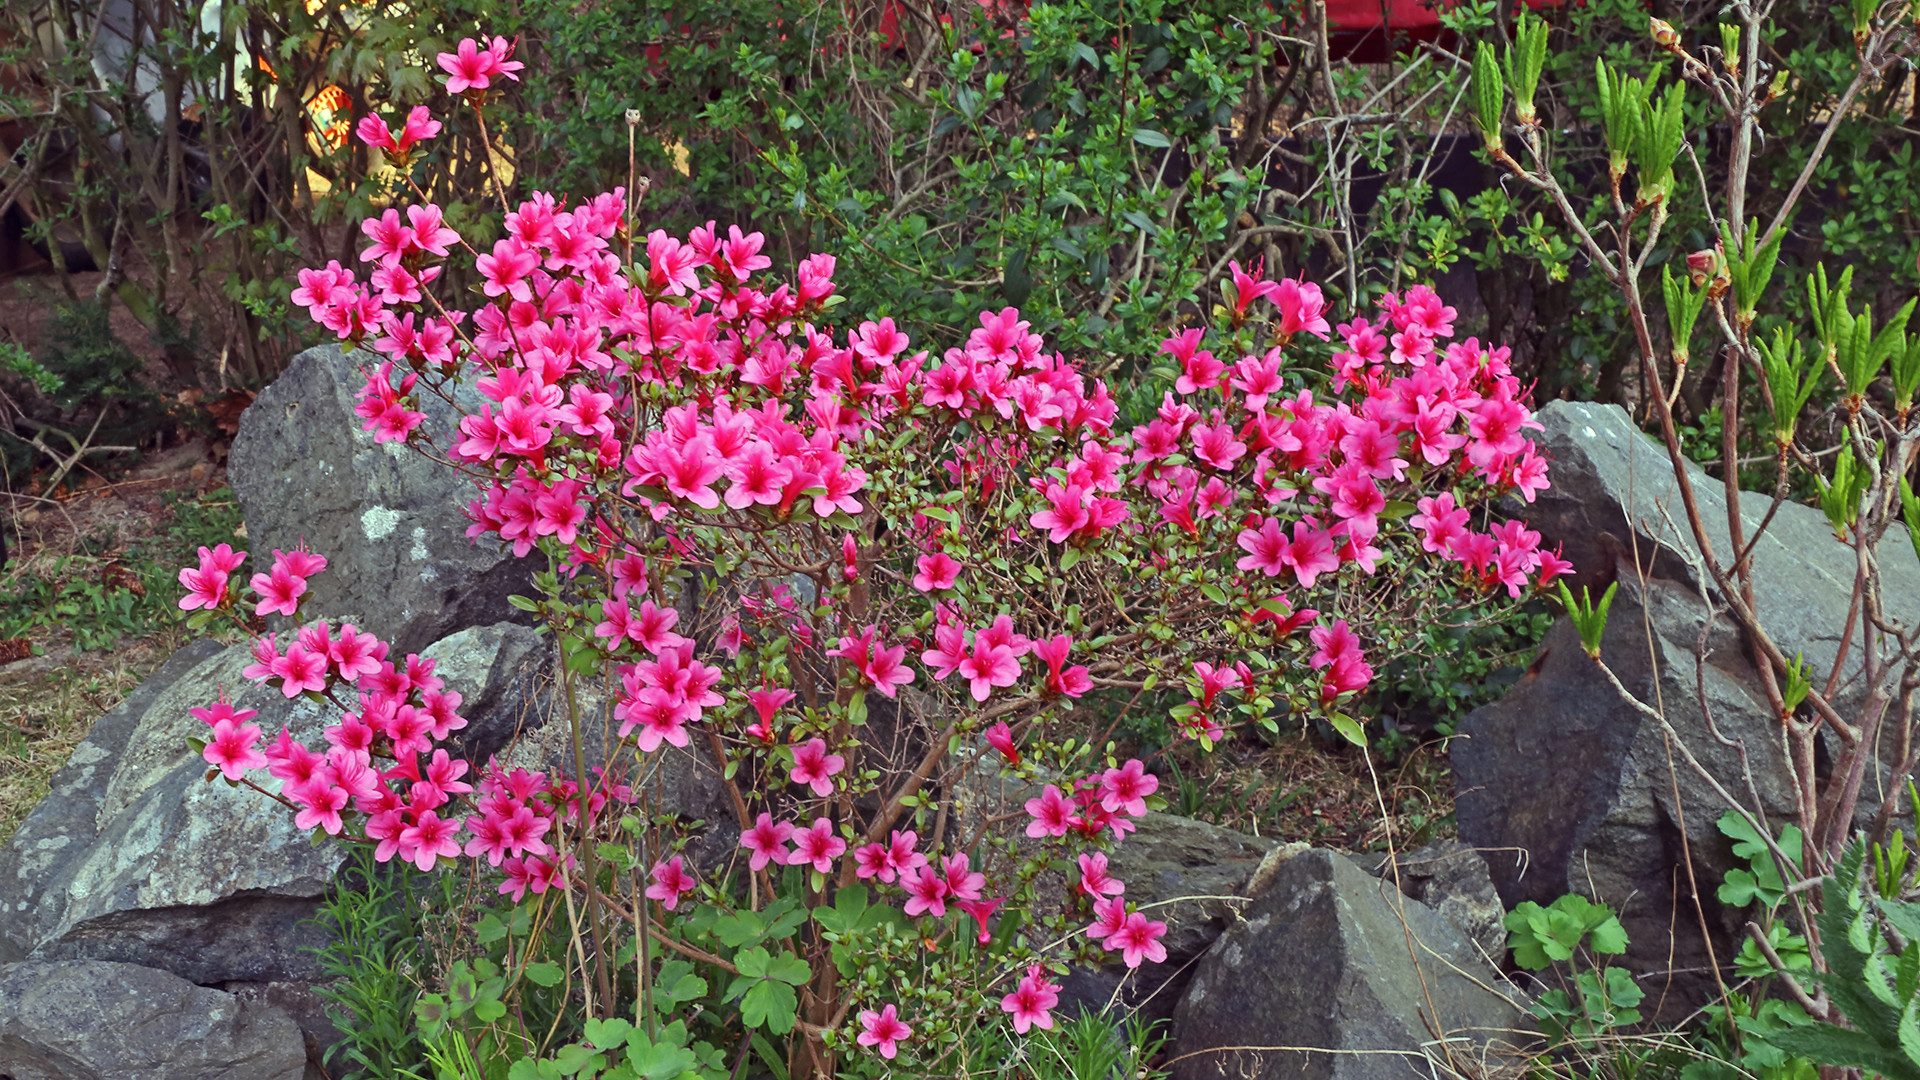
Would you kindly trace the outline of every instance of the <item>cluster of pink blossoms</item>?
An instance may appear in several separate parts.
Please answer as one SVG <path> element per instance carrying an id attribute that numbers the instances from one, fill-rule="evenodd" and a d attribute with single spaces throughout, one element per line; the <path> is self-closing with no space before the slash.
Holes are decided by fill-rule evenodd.
<path id="1" fill-rule="evenodd" d="M 964 343 L 932 358 L 887 317 L 843 331 L 815 323 L 836 301 L 832 255 L 803 259 L 790 286 L 762 287 L 764 237 L 711 223 L 681 238 L 634 228 L 623 189 L 569 204 L 539 192 L 505 214 L 505 236 L 474 252 L 433 205 L 395 206 L 364 222 L 366 281 L 337 263 L 303 272 L 292 298 L 343 341 L 378 352 L 355 410 L 376 442 L 424 440 L 419 395 L 468 377 L 485 402 L 440 449 L 485 481 L 468 510 L 471 537 L 495 536 L 521 556 L 544 550 L 588 597 L 583 613 L 620 687 L 614 714 L 639 753 L 686 746 L 698 727 L 770 759 L 768 806 L 741 836 L 753 872 L 784 865 L 824 875 L 850 863 L 857 878 L 895 891 L 910 918 L 973 918 L 985 943 L 999 897 L 966 851 L 923 851 L 912 828 L 867 844 L 835 808 L 860 765 L 787 713 L 795 691 L 750 674 L 735 686 L 717 657 L 780 641 L 837 669 L 841 689 L 893 696 L 925 667 L 934 683 L 956 675 L 975 704 L 1006 694 L 1061 705 L 1113 683 L 1095 659 L 1100 645 L 986 605 L 971 588 L 978 543 L 1061 561 L 1131 544 L 1161 566 L 1155 536 L 1184 537 L 1208 563 L 1225 617 L 1240 617 L 1300 651 L 1327 707 L 1364 690 L 1374 676 L 1354 628 L 1278 591 L 1378 569 L 1395 502 L 1417 501 L 1418 546 L 1485 590 L 1541 588 L 1568 567 L 1517 522 L 1476 533 L 1472 496 L 1512 491 L 1529 500 L 1546 485 L 1545 464 L 1523 432 L 1534 424 L 1504 350 L 1450 342 L 1454 312 L 1424 287 L 1383 298 L 1380 315 L 1331 327 L 1319 287 L 1230 265 L 1232 330 L 1270 302 L 1281 344 L 1258 354 L 1215 358 L 1204 329 L 1184 329 L 1161 344 L 1180 369 L 1152 420 L 1121 432 L 1109 388 L 1046 347 L 1015 308 L 983 313 Z M 206 757 L 231 778 L 266 766 L 306 826 L 341 834 L 349 807 L 382 861 L 397 855 L 425 868 L 461 852 L 501 868 L 514 898 L 565 884 L 553 826 L 626 793 L 604 775 L 593 785 L 455 760 L 435 744 L 465 723 L 426 659 L 389 664 L 384 643 L 318 622 L 281 649 L 264 637 L 248 674 L 294 694 L 357 695 L 320 752 L 281 739 L 262 753 L 258 728 L 222 702 L 203 712 L 214 733 Z M 802 605 L 783 581 L 744 580 L 704 657 L 659 588 L 681 561 L 701 565 L 696 535 L 710 524 L 757 532 L 793 526 L 827 542 L 829 574 L 848 584 L 908 583 L 932 616 L 910 628 L 854 615 L 822 597 Z M 1045 789 L 1027 804 L 1029 838 L 1081 846 L 1125 836 L 1159 782 L 1135 762 Z M 1079 854 L 1088 936 L 1132 966 L 1164 959 L 1164 925 L 1129 907 L 1103 852 Z M 1269 700 L 1287 668 L 1216 656 L 1181 660 L 1193 698 L 1175 714 L 1185 736 L 1225 738 L 1228 699 Z M 869 485 L 876 458 L 916 434 L 948 491 L 874 540 L 888 485 Z M 440 55 L 449 91 L 476 103 L 520 68 L 503 38 Z M 259 612 L 295 615 L 316 555 L 277 553 L 273 571 L 253 578 Z M 221 547 L 181 574 L 189 608 L 233 605 L 228 579 L 243 557 Z M 1331 398 L 1317 399 L 1287 368 L 1292 338 L 1338 338 Z M 1002 1001 L 1017 1030 L 1049 1026 L 1058 990 L 1036 965 Z M 359 134 L 403 164 L 440 126 L 419 108 L 396 130 L 369 116 Z M 443 306 L 430 292 L 449 257 L 472 252 L 480 296 L 472 311 Z M 890 1058 L 913 1031 L 891 1005 L 859 1013 L 860 1043 Z M 700 886 L 680 856 L 656 861 L 646 895 L 670 911 Z M 965 536 L 963 507 L 1012 496 L 1023 508 L 992 536 Z M 1020 749 L 1004 720 L 983 736 L 1016 766 Z M 668 544 L 664 554 L 635 538 L 648 522 Z M 1417 487 L 1437 475 L 1468 497 Z M 632 267 L 617 252 L 644 248 Z"/>
<path id="2" fill-rule="evenodd" d="M 469 777 L 471 765 L 439 744 L 468 725 L 458 711 L 463 698 L 434 673 L 436 660 L 409 653 L 401 664 L 389 660 L 389 645 L 347 623 L 336 630 L 323 619 L 301 627 L 284 644 L 271 633 L 256 637 L 243 677 L 277 687 L 289 699 L 306 693 L 337 704 L 350 696 L 354 704 L 323 730 L 324 749 L 305 747 L 285 727 L 264 749 L 255 710 L 237 710 L 223 697 L 208 707 L 190 710 L 213 729 L 201 755 L 228 780 L 240 781 L 249 770 L 264 769 L 281 784 L 279 797 L 296 811 L 295 826 L 372 843 L 378 862 L 398 857 L 426 871 L 455 856 L 484 857 L 506 876 L 498 891 L 520 899 L 527 891 L 544 892 L 562 877 L 545 837 L 558 818 L 578 811 L 577 785 L 520 769 L 508 771 L 489 765 L 477 795 Z M 303 550 L 275 551 L 271 571 L 253 575 L 251 614 L 298 616 L 309 578 L 325 569 L 326 558 Z M 199 550 L 199 567 L 181 570 L 182 609 L 213 612 L 245 604 L 226 578 L 247 556 L 224 545 Z M 595 813 L 610 795 L 626 798 L 625 788 L 608 782 L 592 793 L 588 810 Z M 451 808 L 460 795 L 473 798 L 473 812 L 463 814 Z M 361 816 L 355 829 L 347 830 L 348 812 Z"/>

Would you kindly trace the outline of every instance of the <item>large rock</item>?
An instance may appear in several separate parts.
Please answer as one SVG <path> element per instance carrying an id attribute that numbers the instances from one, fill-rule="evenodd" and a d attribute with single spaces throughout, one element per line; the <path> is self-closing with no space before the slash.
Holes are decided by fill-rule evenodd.
<path id="1" fill-rule="evenodd" d="M 1635 540 L 1640 564 L 1651 576 L 1698 586 L 1691 562 L 1696 550 L 1666 450 L 1637 428 L 1619 405 L 1554 401 L 1536 414 L 1544 428 L 1537 440 L 1551 457 L 1551 485 L 1531 507 L 1515 507 L 1549 544 L 1561 543 L 1580 581 L 1596 584 L 1634 576 Z M 1817 671 L 1831 669 L 1850 605 L 1855 561 L 1851 548 L 1837 540 L 1821 511 L 1791 502 L 1782 505 L 1752 554 L 1757 582 L 1764 583 L 1754 599 L 1763 625 L 1787 656 L 1802 652 Z M 1920 611 L 1920 561 L 1903 537 L 1891 533 L 1880 549 L 1887 612 L 1912 620 Z M 1725 487 L 1689 461 L 1687 469 L 1708 538 L 1722 563 L 1729 559 Z M 1772 502 L 1768 494 L 1741 493 L 1745 537 L 1749 542 Z"/>
<path id="2" fill-rule="evenodd" d="M 300 1080 L 308 1063 L 299 1027 L 280 1009 L 195 985 L 175 975 L 135 965 L 97 961 L 0 964 L 0 1075 L 13 1080 Z"/>
<path id="3" fill-rule="evenodd" d="M 1723 874 L 1739 864 L 1715 826 L 1727 803 L 1670 745 L 1660 725 L 1621 697 L 1584 653 L 1570 620 L 1562 619 L 1507 697 L 1468 716 L 1452 746 L 1460 838 L 1486 852 L 1500 896 L 1508 905 L 1578 892 L 1619 908 L 1631 941 L 1627 962 L 1653 1000 L 1683 1012 L 1714 990 L 1709 958 L 1729 963 L 1740 914 L 1721 909 L 1713 895 Z M 1551 488 L 1523 512 L 1549 543 L 1559 543 L 1592 585 L 1619 584 L 1601 651 L 1606 663 L 1640 702 L 1659 703 L 1681 740 L 1728 791 L 1784 824 L 1795 807 L 1779 731 L 1735 628 L 1723 614 L 1709 625 L 1687 533 L 1668 457 L 1615 406 L 1554 402 L 1541 412 L 1544 444 L 1554 456 Z M 1784 504 L 1753 553 L 1762 584 L 1755 600 L 1764 623 L 1787 654 L 1804 653 L 1817 672 L 1831 669 L 1851 595 L 1852 559 L 1816 509 Z M 1889 611 L 1920 612 L 1920 567 L 1908 545 L 1889 543 L 1882 548 Z M 1691 467 L 1689 472 L 1717 555 L 1726 558 L 1724 489 Z M 1741 505 L 1750 530 L 1767 511 L 1768 498 L 1747 494 Z M 1710 953 L 1693 908 L 1695 882 L 1713 947 Z M 1870 776 L 1862 812 L 1876 807 Z"/>
<path id="4" fill-rule="evenodd" d="M 336 711 L 250 683 L 239 671 L 251 661 L 247 647 L 198 640 L 180 651 L 118 707 L 98 720 L 0 855 L 0 960 L 98 960 L 163 969 L 190 981 L 289 1006 L 318 1047 L 339 1038 L 307 990 L 322 974 L 309 949 L 326 944 L 328 932 L 311 921 L 345 856 L 337 843 L 313 844 L 285 808 L 253 790 L 205 781 L 206 765 L 184 741 L 207 730 L 187 709 L 208 703 L 223 686 L 238 706 L 260 710 L 254 721 L 271 734 L 286 725 L 299 740 L 315 746 Z M 537 725 L 539 684 L 551 651 L 533 631 L 513 623 L 466 629 L 425 649 L 449 688 L 461 692 L 469 726 L 453 741 L 456 751 L 480 759 L 502 750 L 520 727 Z M 277 791 L 281 782 L 258 774 L 261 786 Z"/>
<path id="5" fill-rule="evenodd" d="M 1224 933 L 1247 901 L 1249 883 L 1276 844 L 1222 827 L 1169 814 L 1151 813 L 1137 820 L 1137 829 L 1116 845 L 1110 857 L 1110 872 L 1126 885 L 1125 898 L 1148 911 L 1152 919 L 1167 923 L 1167 933 L 1160 941 L 1167 951 L 1166 961 L 1130 970 L 1117 958 L 1097 969 L 1075 968 L 1063 981 L 1063 998 L 1069 1004 L 1100 1011 L 1120 990 L 1119 1001 L 1157 1019 L 1169 1018 L 1192 976 L 1194 962 Z"/>
<path id="6" fill-rule="evenodd" d="M 290 550 L 301 542 L 330 560 L 329 570 L 310 581 L 312 610 L 394 642 L 403 654 L 469 626 L 529 618 L 506 603 L 508 595 L 531 592 L 530 563 L 515 558 L 492 538 L 469 541 L 464 507 L 477 495 L 473 483 L 456 471 L 396 442 L 377 445 L 353 410 L 364 379 L 360 368 L 378 366 L 379 358 L 329 344 L 306 350 L 244 411 L 229 457 L 229 480 L 240 500 L 254 556 L 249 571 L 264 568 L 273 549 Z M 451 405 L 422 393 L 423 433 L 440 449 L 449 445 L 459 419 Z M 482 399 L 464 386 L 455 398 L 476 412 Z"/>
<path id="7" fill-rule="evenodd" d="M 1403 894 L 1424 904 L 1455 925 L 1488 963 L 1498 966 L 1504 962 L 1506 935 L 1504 924 L 1506 909 L 1493 882 L 1485 858 L 1473 848 L 1454 840 L 1441 840 L 1399 855 L 1390 863 L 1386 856 L 1356 856 L 1354 861 L 1375 876 L 1395 881 Z"/>
<path id="8" fill-rule="evenodd" d="M 1243 915 L 1202 958 L 1176 1013 L 1175 1080 L 1412 1080 L 1434 1074 L 1433 1061 L 1479 1062 L 1526 1039 L 1518 997 L 1451 922 L 1336 853 L 1313 849 L 1285 861 Z"/>

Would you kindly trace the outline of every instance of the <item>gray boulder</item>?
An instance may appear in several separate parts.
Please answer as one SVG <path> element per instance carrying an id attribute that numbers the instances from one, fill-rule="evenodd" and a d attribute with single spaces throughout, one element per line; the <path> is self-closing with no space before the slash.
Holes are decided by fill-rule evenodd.
<path id="1" fill-rule="evenodd" d="M 1486 860 L 1478 851 L 1457 841 L 1442 840 L 1399 855 L 1391 864 L 1385 856 L 1355 856 L 1355 862 L 1377 877 L 1396 881 L 1403 894 L 1424 904 L 1452 923 L 1488 962 L 1497 966 L 1504 961 L 1506 936 L 1504 924 L 1506 909 L 1492 880 Z"/>
<path id="2" fill-rule="evenodd" d="M 300 1080 L 308 1063 L 300 1030 L 283 1011 L 263 1003 L 245 1001 L 218 990 L 199 987 L 173 974 L 135 965 L 99 961 L 21 962 L 0 966 L 0 1075 L 15 1080 Z"/>
<path id="3" fill-rule="evenodd" d="M 1715 824 L 1728 806 L 1670 746 L 1660 725 L 1622 699 L 1583 652 L 1570 620 L 1561 619 L 1507 697 L 1468 716 L 1451 748 L 1460 839 L 1487 853 L 1494 883 L 1507 906 L 1577 892 L 1615 906 L 1630 936 L 1627 964 L 1669 1016 L 1684 1012 L 1712 993 L 1711 959 L 1729 963 L 1741 915 L 1721 909 L 1713 895 L 1724 873 L 1738 864 Z M 1668 458 L 1617 406 L 1554 402 L 1540 412 L 1554 483 L 1532 507 L 1516 507 L 1550 544 L 1559 543 L 1595 592 L 1611 581 L 1619 584 L 1601 654 L 1625 687 L 1644 703 L 1660 702 L 1681 739 L 1726 789 L 1780 823 L 1791 820 L 1794 803 L 1778 729 L 1735 628 L 1723 614 L 1711 623 L 1689 555 L 1693 552 Z M 1753 555 L 1764 586 L 1755 599 L 1762 619 L 1786 653 L 1803 653 L 1819 672 L 1831 669 L 1851 595 L 1852 559 L 1816 509 L 1783 504 Z M 1889 611 L 1920 612 L 1920 567 L 1908 545 L 1889 543 L 1882 548 Z M 1692 467 L 1688 470 L 1717 553 L 1726 558 L 1724 487 Z M 1741 503 L 1749 529 L 1758 524 L 1771 500 L 1748 494 Z M 1693 913 L 1696 882 L 1713 949 Z M 1840 695 L 1843 708 L 1859 699 L 1857 690 Z M 1877 807 L 1866 794 L 1863 815 Z"/>
<path id="4" fill-rule="evenodd" d="M 1243 915 L 1202 958 L 1175 1015 L 1175 1080 L 1412 1080 L 1433 1075 L 1432 1062 L 1453 1061 L 1456 1071 L 1479 1075 L 1479 1065 L 1530 1039 L 1515 994 L 1451 922 L 1334 852 L 1313 849 L 1285 861 Z"/>
<path id="5" fill-rule="evenodd" d="M 397 443 L 376 444 L 353 411 L 363 380 L 361 367 L 378 367 L 378 357 L 328 344 L 304 351 L 243 413 L 229 459 L 229 480 L 240 500 L 252 549 L 249 573 L 269 565 L 272 549 L 290 550 L 301 542 L 330 560 L 329 568 L 309 583 L 313 611 L 392 641 L 403 655 L 469 626 L 531 619 L 505 602 L 509 594 L 531 592 L 529 563 L 516 559 L 493 538 L 469 541 L 464 508 L 478 495 L 474 483 L 459 473 Z M 449 445 L 459 419 L 451 405 L 422 393 L 423 433 L 440 449 Z M 461 388 L 462 407 L 476 411 L 482 399 L 469 388 Z"/>
<path id="6" fill-rule="evenodd" d="M 1619 405 L 1554 401 L 1536 414 L 1544 429 L 1536 439 L 1551 457 L 1551 487 L 1539 494 L 1534 505 L 1513 507 L 1551 544 L 1562 544 L 1580 582 L 1595 584 L 1634 577 L 1635 557 L 1650 575 L 1697 589 L 1699 585 L 1689 559 L 1696 551 L 1666 450 L 1637 428 Z M 1765 583 L 1755 598 L 1761 622 L 1786 654 L 1803 653 L 1817 671 L 1831 669 L 1850 603 L 1855 559 L 1850 548 L 1837 540 L 1820 510 L 1791 502 L 1783 504 L 1752 554 L 1757 580 Z M 1920 560 L 1903 537 L 1891 535 L 1880 549 L 1887 612 L 1910 619 L 1920 612 Z M 1690 462 L 1687 469 L 1708 537 L 1722 562 L 1729 558 L 1725 488 Z M 1770 495 L 1742 492 L 1741 509 L 1748 541 L 1771 505 Z"/>
<path id="7" fill-rule="evenodd" d="M 1102 1010 L 1119 990 L 1119 1001 L 1155 1019 L 1170 1018 L 1192 975 L 1194 963 L 1225 932 L 1247 901 L 1249 883 L 1276 843 L 1203 822 L 1170 814 L 1150 813 L 1137 820 L 1138 828 L 1117 844 L 1110 856 L 1110 872 L 1126 885 L 1125 899 L 1148 910 L 1150 917 L 1168 925 L 1161 943 L 1167 951 L 1166 961 L 1129 970 L 1117 957 L 1098 968 L 1075 968 L 1064 978 L 1062 996 L 1067 1005 Z"/>

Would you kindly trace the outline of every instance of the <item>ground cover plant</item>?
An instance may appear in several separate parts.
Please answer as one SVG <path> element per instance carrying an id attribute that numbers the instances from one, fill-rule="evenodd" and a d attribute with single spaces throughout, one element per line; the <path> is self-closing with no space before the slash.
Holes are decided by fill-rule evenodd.
<path id="1" fill-rule="evenodd" d="M 296 633 L 256 637 L 250 677 L 342 709 L 321 746 L 270 736 L 221 700 L 196 711 L 210 726 L 198 748 L 219 776 L 285 802 L 298 823 L 427 871 L 461 858 L 512 903 L 470 912 L 472 936 L 416 1011 L 426 1056 L 445 1075 L 609 1075 L 865 1074 L 895 1067 L 965 1076 L 995 1071 L 1025 1054 L 1020 1036 L 1052 1028 L 1064 965 L 1111 954 L 1130 968 L 1162 959 L 1164 924 L 1128 901 L 1106 855 L 1160 799 L 1158 778 L 1108 738 L 1119 717 L 1165 686 L 1171 730 L 1202 748 L 1318 718 L 1355 743 L 1365 738 L 1348 706 L 1374 679 L 1366 644 L 1404 608 L 1525 598 L 1567 569 L 1519 523 L 1491 521 L 1487 506 L 1507 492 L 1529 499 L 1549 482 L 1504 350 L 1453 337 L 1453 311 L 1420 286 L 1335 326 L 1319 287 L 1233 264 L 1217 319 L 1162 340 L 1172 382 L 1151 417 L 1125 431 L 1109 387 L 1050 349 L 1013 307 L 981 313 L 965 344 L 934 358 L 889 317 L 836 327 L 835 258 L 807 257 L 793 282 L 768 283 L 762 237 L 736 227 L 643 232 L 626 189 L 568 203 L 540 193 L 505 209 L 505 237 L 466 239 L 401 176 L 397 204 L 364 222 L 366 276 L 337 262 L 303 272 L 292 300 L 344 341 L 375 350 L 357 411 L 376 441 L 412 443 L 477 479 L 470 534 L 543 560 L 525 606 L 554 638 L 573 768 L 554 776 L 452 757 L 442 743 L 466 723 L 427 659 L 399 656 L 359 629 L 309 619 Z M 265 561 L 217 544 L 179 575 L 192 623 L 303 612 L 307 579 L 326 570 L 325 552 L 277 551 Z M 658 761 L 678 748 L 720 769 L 742 842 L 729 858 L 695 860 L 696 829 L 658 801 Z M 478 114 L 520 67 L 498 36 L 440 55 L 447 89 Z M 486 399 L 448 446 L 425 444 L 416 400 L 466 377 Z M 440 123 L 425 109 L 361 122 L 356 134 L 407 162 L 427 157 Z M 433 285 L 444 263 L 472 257 L 480 306 L 454 313 Z M 618 750 L 590 757 L 593 687 L 607 694 Z"/>

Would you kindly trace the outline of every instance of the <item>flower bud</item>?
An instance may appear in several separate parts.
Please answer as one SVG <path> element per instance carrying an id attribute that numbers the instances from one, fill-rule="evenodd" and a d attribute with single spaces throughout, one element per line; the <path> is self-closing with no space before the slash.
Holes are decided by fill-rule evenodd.
<path id="1" fill-rule="evenodd" d="M 1672 25 L 1654 16 L 1649 22 L 1651 36 L 1657 45 L 1664 49 L 1674 49 L 1678 47 L 1680 40 L 1679 35 Z"/>
<path id="2" fill-rule="evenodd" d="M 1721 256 L 1717 249 L 1703 249 L 1687 255 L 1686 260 L 1690 281 L 1693 287 L 1697 288 L 1706 284 L 1708 280 L 1715 276 L 1720 268 Z"/>

